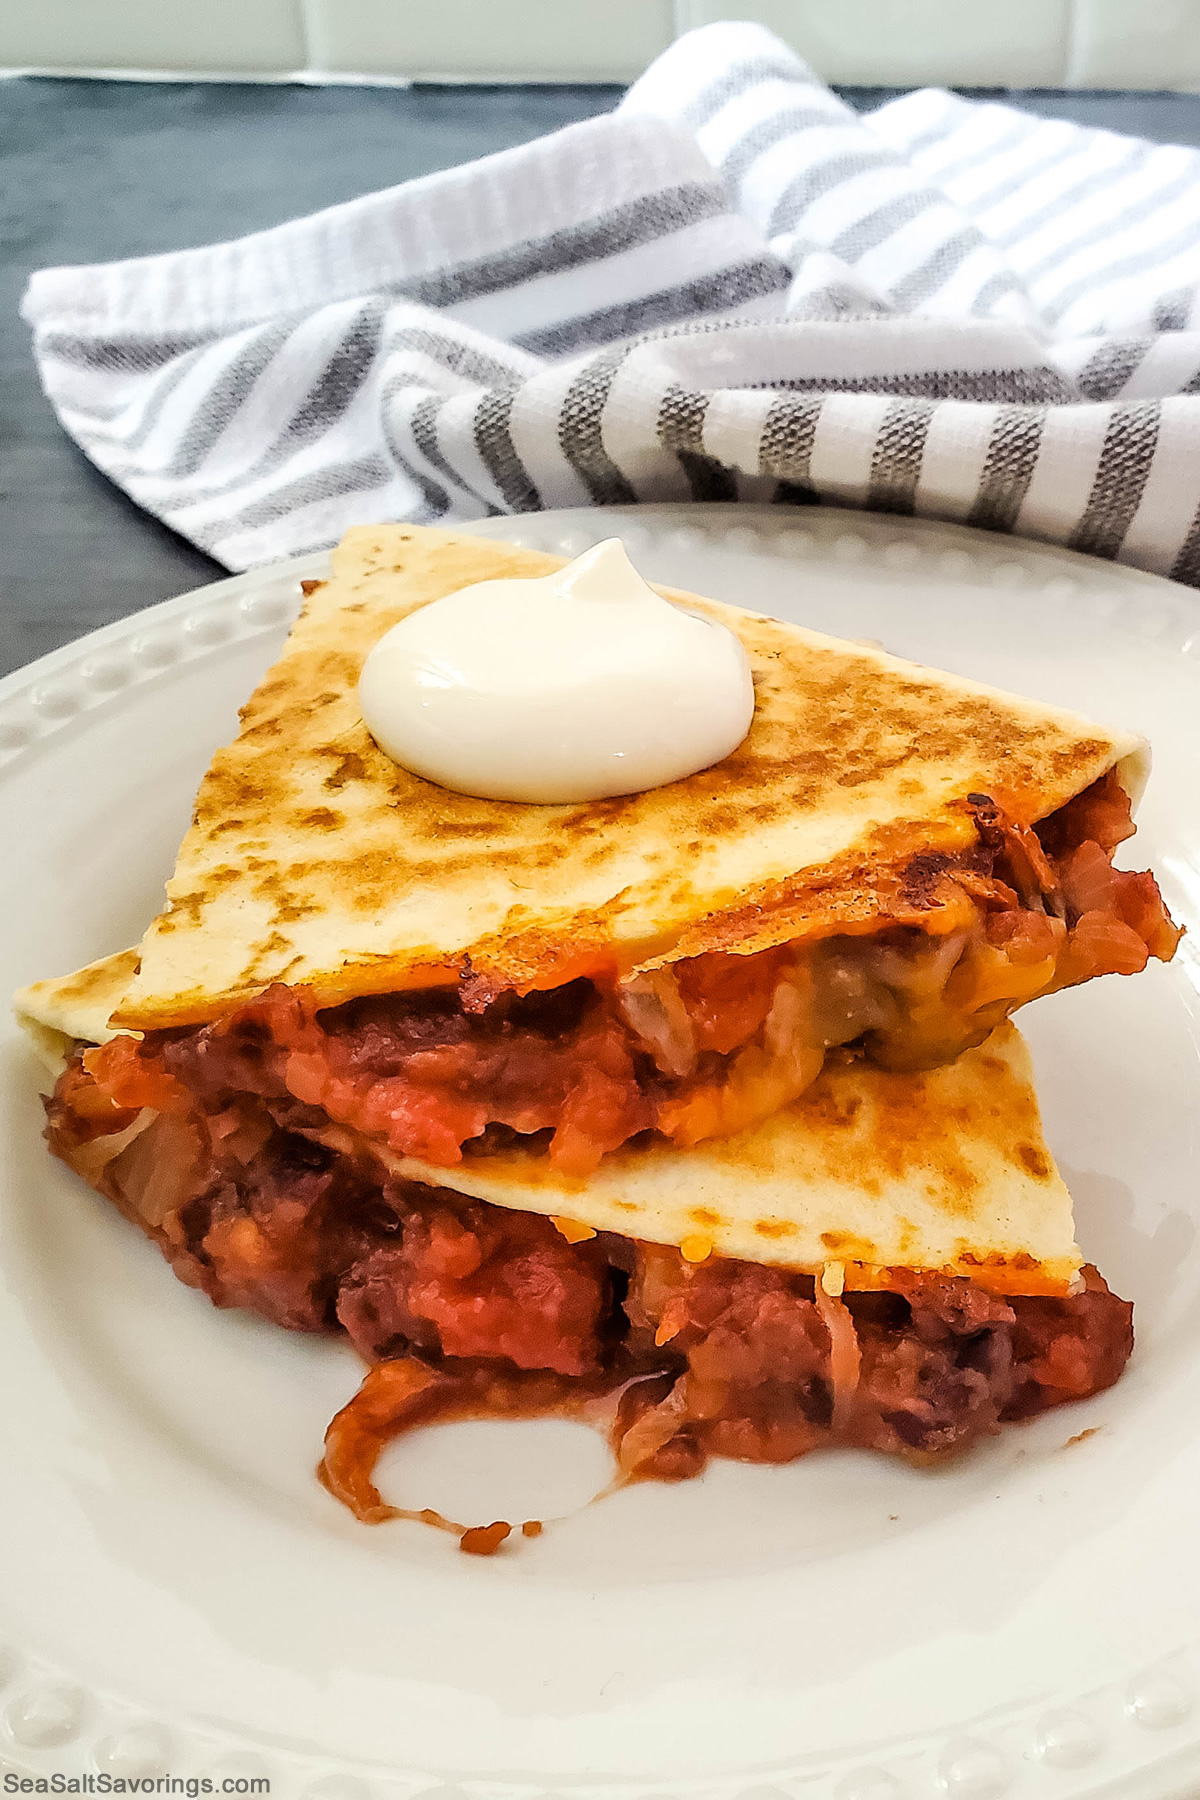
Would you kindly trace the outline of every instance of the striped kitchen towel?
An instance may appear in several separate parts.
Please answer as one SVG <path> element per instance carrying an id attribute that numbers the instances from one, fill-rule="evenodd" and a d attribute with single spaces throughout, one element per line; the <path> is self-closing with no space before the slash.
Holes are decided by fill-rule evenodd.
<path id="1" fill-rule="evenodd" d="M 349 525 L 388 518 L 430 521 L 560 506 L 688 499 L 830 502 L 954 520 L 1054 541 L 1200 584 L 1200 152 L 1145 143 L 927 89 L 857 117 L 766 29 L 721 23 L 684 36 L 638 80 L 616 111 L 536 142 L 234 242 L 120 263 L 36 273 L 23 302 L 45 388 L 67 432 L 139 503 L 233 569 L 332 544 Z"/>

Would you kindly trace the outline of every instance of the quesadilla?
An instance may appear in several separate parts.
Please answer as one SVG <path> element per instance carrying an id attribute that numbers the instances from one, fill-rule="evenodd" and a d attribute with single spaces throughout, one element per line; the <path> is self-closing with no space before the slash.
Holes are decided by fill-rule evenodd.
<path id="1" fill-rule="evenodd" d="M 385 757 L 363 724 L 355 684 L 371 646 L 412 610 L 479 581 L 551 573 L 560 559 L 442 531 L 390 525 L 351 532 L 204 779 L 166 900 L 139 948 L 22 991 L 16 1006 L 44 1058 L 66 1060 L 47 1105 L 50 1148 L 156 1241 L 185 1283 L 295 1330 L 345 1332 L 371 1365 L 361 1391 L 330 1427 L 322 1478 L 364 1520 L 391 1516 L 371 1481 L 379 1446 L 399 1428 L 436 1417 L 605 1410 L 624 1474 L 679 1478 L 715 1454 L 775 1462 L 830 1441 L 927 1459 L 1117 1379 L 1132 1348 L 1131 1311 L 1080 1258 L 1066 1191 L 1043 1139 L 1026 1053 L 1008 1015 L 1026 1001 L 1104 973 L 1135 973 L 1178 943 L 1152 875 L 1113 868 L 1148 767 L 1144 742 L 1057 710 L 739 609 L 666 592 L 737 633 L 754 674 L 755 716 L 744 742 L 718 765 L 646 792 L 567 806 L 487 801 L 438 788 Z"/>
<path id="2" fill-rule="evenodd" d="M 612 1155 L 582 1188 L 525 1146 L 467 1158 L 451 1171 L 396 1156 L 381 1139 L 341 1124 L 283 1091 L 186 1090 L 166 1077 L 135 1104 L 113 1097 L 113 1059 L 137 1059 L 136 1039 L 113 1037 L 105 1050 L 76 1043 L 47 1107 L 50 1148 L 156 1241 L 180 1278 L 222 1306 L 248 1307 L 293 1330 L 345 1332 L 371 1366 L 360 1392 L 331 1424 L 321 1473 L 329 1489 L 367 1522 L 394 1516 L 371 1478 L 380 1447 L 400 1430 L 435 1419 L 557 1412 L 604 1418 L 624 1476 L 675 1479 L 698 1472 L 710 1455 L 783 1462 L 826 1443 L 859 1445 L 921 1461 L 959 1452 L 1004 1423 L 1098 1391 L 1116 1381 L 1132 1348 L 1131 1309 L 1084 1263 L 1074 1240 L 1070 1198 L 1043 1138 L 1026 1049 L 1008 1022 L 952 1063 L 924 1072 L 886 1071 L 839 1051 L 803 1095 L 742 1135 L 679 1150 L 651 1139 Z M 47 982 L 20 997 L 23 1020 L 64 1034 L 91 1029 L 94 972 L 74 1001 Z M 497 1529 L 462 1537 L 467 1549 L 495 1549 Z"/>
<path id="3" fill-rule="evenodd" d="M 216 1059 L 229 1091 L 255 1090 L 264 1059 L 297 1100 L 431 1165 L 456 1167 L 468 1142 L 485 1151 L 536 1136 L 558 1174 L 584 1179 L 620 1146 L 651 1130 L 680 1148 L 747 1129 L 805 1090 L 832 1049 L 852 1042 L 881 1067 L 917 1070 L 950 1061 L 1027 1000 L 1106 972 L 1133 973 L 1178 941 L 1152 876 L 1113 869 L 1148 767 L 1143 740 L 889 655 L 688 595 L 667 596 L 726 625 L 740 637 L 755 677 L 755 717 L 742 746 L 715 767 L 644 793 L 568 806 L 487 801 L 444 790 L 398 767 L 372 740 L 359 711 L 355 684 L 370 647 L 412 610 L 473 582 L 550 573 L 562 559 L 439 530 L 395 525 L 352 530 L 243 714 L 240 732 L 207 771 L 167 894 L 112 1023 L 146 1035 L 136 1074 L 204 1087 Z"/>

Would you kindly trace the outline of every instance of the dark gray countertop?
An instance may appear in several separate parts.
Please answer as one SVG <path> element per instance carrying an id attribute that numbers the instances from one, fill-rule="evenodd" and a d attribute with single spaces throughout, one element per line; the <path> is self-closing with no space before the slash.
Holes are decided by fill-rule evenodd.
<path id="1" fill-rule="evenodd" d="M 0 615 L 0 674 L 94 627 L 225 573 L 218 565 L 135 507 L 92 466 L 61 431 L 38 385 L 18 302 L 30 270 L 47 265 L 110 260 L 232 237 L 525 140 L 611 108 L 620 90 L 601 87 L 417 87 L 406 89 L 20 79 L 0 83 Z M 1020 93 L 997 96 L 1039 112 L 1170 142 L 1200 143 L 1200 96 Z M 882 90 L 850 90 L 845 97 L 861 109 L 890 96 Z"/>

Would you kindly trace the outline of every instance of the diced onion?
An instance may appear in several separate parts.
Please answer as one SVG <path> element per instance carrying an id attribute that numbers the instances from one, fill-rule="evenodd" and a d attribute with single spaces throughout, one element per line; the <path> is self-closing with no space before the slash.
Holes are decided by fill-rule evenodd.
<path id="1" fill-rule="evenodd" d="M 634 977 L 622 984 L 619 991 L 621 1010 L 627 1024 L 664 1073 L 680 1078 L 690 1075 L 696 1066 L 697 1049 L 694 1029 L 674 976 L 668 969 L 660 969 Z"/>
<path id="2" fill-rule="evenodd" d="M 831 1295 L 826 1289 L 822 1280 L 818 1278 L 814 1284 L 816 1307 L 830 1337 L 830 1375 L 833 1394 L 832 1430 L 836 1436 L 845 1432 L 852 1418 L 860 1375 L 861 1355 L 852 1315 L 842 1299 Z"/>

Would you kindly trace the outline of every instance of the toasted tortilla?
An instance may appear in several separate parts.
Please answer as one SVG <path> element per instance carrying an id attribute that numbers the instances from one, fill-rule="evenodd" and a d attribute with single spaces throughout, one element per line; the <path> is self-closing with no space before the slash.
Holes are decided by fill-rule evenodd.
<path id="1" fill-rule="evenodd" d="M 1044 1139 L 1028 1050 L 1016 1027 L 1005 1022 L 985 1043 L 940 1068 L 917 1074 L 889 1073 L 845 1052 L 832 1055 L 818 1080 L 801 1098 L 749 1132 L 682 1150 L 662 1140 L 632 1144 L 610 1154 L 582 1185 L 556 1176 L 539 1150 L 493 1151 L 450 1168 L 375 1150 L 390 1172 L 512 1209 L 552 1216 L 569 1237 L 599 1230 L 679 1247 L 698 1261 L 712 1254 L 826 1274 L 854 1289 L 886 1287 L 893 1267 L 964 1276 L 994 1293 L 1065 1294 L 1083 1264 L 1073 1236 L 1071 1199 Z M 103 1016 L 136 964 L 135 952 L 123 952 L 65 978 L 34 984 L 17 995 L 17 1016 L 53 1076 L 74 1044 L 110 1038 Z"/>
<path id="2" fill-rule="evenodd" d="M 950 931 L 963 914 L 963 893 L 930 863 L 906 880 L 914 855 L 954 851 L 976 840 L 966 794 L 991 793 L 1026 824 L 1051 813 L 1116 765 L 1136 798 L 1147 768 L 1144 742 L 1062 711 L 750 612 L 662 589 L 738 632 L 753 668 L 758 705 L 748 738 L 719 765 L 650 792 L 581 804 L 545 806 L 483 800 L 449 792 L 399 768 L 375 745 L 361 718 L 355 688 L 365 656 L 383 633 L 413 610 L 472 582 L 553 572 L 562 558 L 440 530 L 390 525 L 352 529 L 333 556 L 333 578 L 312 592 L 282 654 L 244 708 L 240 734 L 211 763 L 160 914 L 143 940 L 140 966 L 114 1021 L 137 1030 L 199 1023 L 279 982 L 307 989 L 322 1003 L 473 977 L 495 987 L 552 987 L 607 959 L 624 973 L 717 948 L 748 953 L 788 940 L 907 922 Z"/>
<path id="3" fill-rule="evenodd" d="M 17 1021 L 30 1039 L 46 1072 L 56 1079 L 76 1042 L 103 1044 L 118 1033 L 109 1025 L 110 1017 L 138 969 L 138 950 L 128 949 L 95 961 L 67 976 L 38 981 L 17 991 L 12 999 Z"/>

